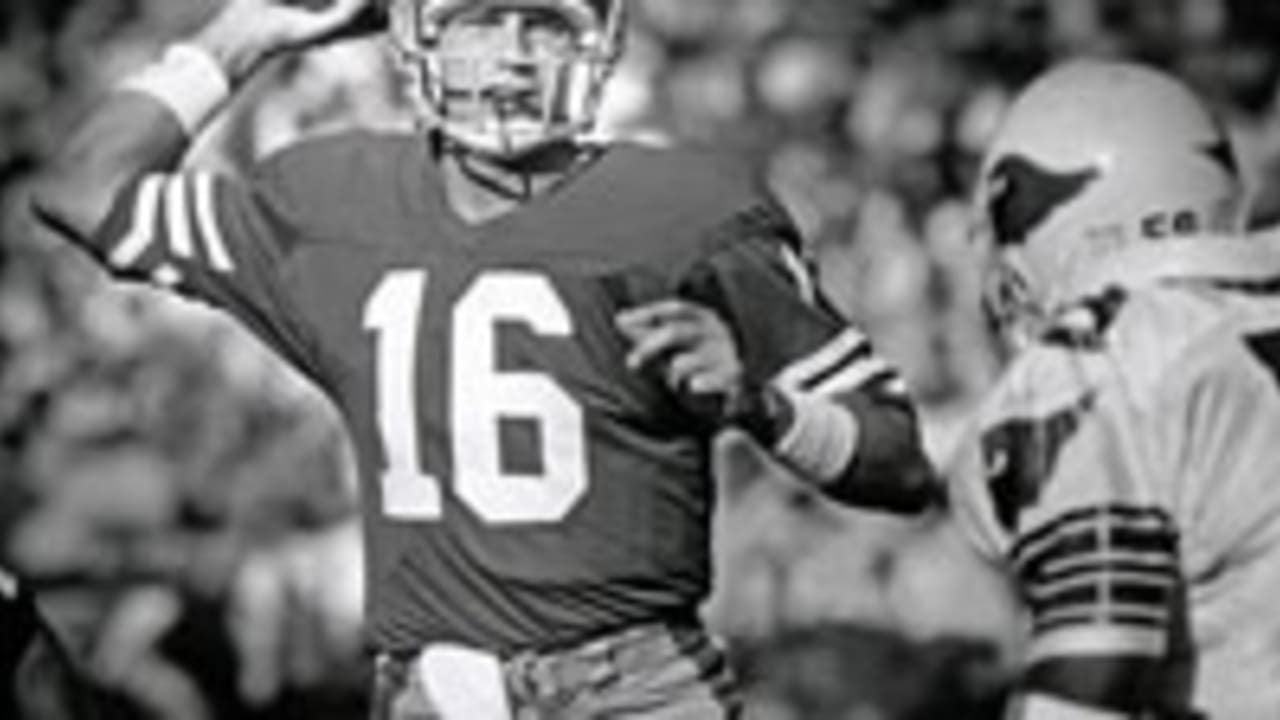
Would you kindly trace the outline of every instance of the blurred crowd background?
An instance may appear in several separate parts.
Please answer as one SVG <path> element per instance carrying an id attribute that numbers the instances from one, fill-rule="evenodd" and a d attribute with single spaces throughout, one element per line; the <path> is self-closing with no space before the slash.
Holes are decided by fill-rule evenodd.
<path id="1" fill-rule="evenodd" d="M 153 58 L 164 43 L 207 17 L 217 0 L 5 0 L 0 5 L 0 528 L 0 560 L 28 577 L 84 667 L 126 718 L 360 718 L 369 675 L 359 636 L 360 552 L 353 524 L 352 481 L 342 435 L 327 404 L 244 334 L 211 312 L 140 289 L 112 285 L 74 250 L 38 241 L 15 207 L 69 128 L 115 80 Z M 1280 216 L 1279 3 L 1246 0 L 634 0 L 635 29 L 605 116 L 608 132 L 652 142 L 715 143 L 745 153 L 769 180 L 800 222 L 827 290 L 904 369 L 922 406 L 930 452 L 944 465 L 966 412 L 999 370 L 1000 357 L 975 309 L 978 278 L 965 246 L 968 186 L 981 150 L 1013 92 L 1054 59 L 1080 54 L 1137 57 L 1177 71 L 1219 105 L 1254 182 L 1259 225 Z M 756 720 L 888 720 L 995 718 L 1019 640 L 1016 614 L 1003 586 L 943 519 L 905 522 L 835 508 L 797 486 L 745 445 L 726 442 L 719 465 L 724 498 L 717 536 L 719 575 L 707 618 L 727 635 L 754 697 Z M 303 135 L 406 121 L 378 42 L 353 42 L 278 63 L 262 74 L 197 148 L 196 161 L 233 170 Z"/>

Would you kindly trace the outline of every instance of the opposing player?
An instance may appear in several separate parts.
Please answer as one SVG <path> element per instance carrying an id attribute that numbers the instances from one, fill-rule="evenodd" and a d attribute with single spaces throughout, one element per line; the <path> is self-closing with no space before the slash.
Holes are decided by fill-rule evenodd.
<path id="1" fill-rule="evenodd" d="M 984 161 L 978 197 L 992 280 L 988 302 L 1022 347 L 983 409 L 968 461 L 952 486 L 956 509 L 983 548 L 1004 562 L 1026 601 L 1032 628 L 1017 718 L 1211 718 L 1249 720 L 1280 717 L 1280 616 L 1273 610 L 1280 577 L 1280 245 L 1241 234 L 1247 200 L 1228 137 L 1206 107 L 1182 83 L 1154 69 L 1120 62 L 1075 61 L 1051 70 L 1014 102 Z"/>
<path id="2" fill-rule="evenodd" d="M 225 309 L 326 390 L 346 419 L 361 468 L 369 572 L 368 629 L 381 657 L 378 717 L 634 717 L 711 719 L 729 716 L 735 703 L 724 660 L 695 617 L 708 588 L 711 441 L 720 429 L 738 427 L 837 500 L 896 510 L 914 510 L 929 500 L 931 483 L 903 382 L 860 333 L 832 312 L 798 255 L 794 228 L 776 204 L 738 170 L 700 155 L 586 143 L 596 106 L 621 50 L 623 10 L 619 0 L 395 0 L 388 6 L 390 37 L 423 120 L 424 134 L 351 133 L 304 142 L 264 161 L 241 179 L 176 168 L 193 135 L 265 57 L 342 33 L 367 9 L 359 0 L 336 0 L 320 10 L 265 0 L 228 0 L 213 20 L 107 99 L 68 142 L 61 161 L 35 197 L 39 216 L 123 277 L 151 280 Z"/>

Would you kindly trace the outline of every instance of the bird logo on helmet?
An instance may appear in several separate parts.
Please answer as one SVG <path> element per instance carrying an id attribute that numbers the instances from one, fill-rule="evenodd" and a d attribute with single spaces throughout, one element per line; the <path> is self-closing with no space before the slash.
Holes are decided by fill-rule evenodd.
<path id="1" fill-rule="evenodd" d="M 1244 187 L 1226 132 L 1205 104 L 1181 82 L 1162 72 L 1133 63 L 1078 59 L 1047 72 L 1015 99 L 986 152 L 975 196 L 975 238 L 988 257 L 987 307 L 999 324 L 1041 326 L 1055 310 L 1076 300 L 1072 290 L 1113 253 L 1135 243 L 1156 242 L 1179 236 L 1240 234 L 1247 209 Z"/>
<path id="2" fill-rule="evenodd" d="M 549 145 L 579 140 L 592 130 L 604 87 L 621 55 L 623 34 L 623 0 L 387 0 L 386 11 L 394 50 L 420 124 L 454 147 L 497 161 L 517 160 Z"/>

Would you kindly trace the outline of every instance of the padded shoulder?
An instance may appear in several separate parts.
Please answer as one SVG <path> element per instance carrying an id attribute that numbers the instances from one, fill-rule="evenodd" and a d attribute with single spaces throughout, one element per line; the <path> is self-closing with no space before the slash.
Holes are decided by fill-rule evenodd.
<path id="1" fill-rule="evenodd" d="M 258 194 L 279 218 L 298 229 L 298 236 L 346 242 L 385 236 L 379 229 L 396 218 L 404 217 L 407 204 L 417 205 L 432 193 L 437 176 L 428 170 L 427 150 L 416 136 L 353 131 L 300 141 L 268 157 L 255 167 L 249 176 L 252 191 Z"/>

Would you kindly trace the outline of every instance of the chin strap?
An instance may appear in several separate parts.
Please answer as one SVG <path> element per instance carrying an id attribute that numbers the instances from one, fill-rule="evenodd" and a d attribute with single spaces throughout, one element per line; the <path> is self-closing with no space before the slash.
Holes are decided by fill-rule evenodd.
<path id="1" fill-rule="evenodd" d="M 533 177 L 528 173 L 505 169 L 495 163 L 489 163 L 464 150 L 451 153 L 459 170 L 467 179 L 488 192 L 504 199 L 519 202 L 527 201 L 533 197 L 535 185 Z"/>

